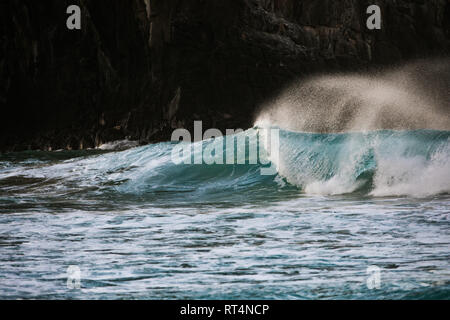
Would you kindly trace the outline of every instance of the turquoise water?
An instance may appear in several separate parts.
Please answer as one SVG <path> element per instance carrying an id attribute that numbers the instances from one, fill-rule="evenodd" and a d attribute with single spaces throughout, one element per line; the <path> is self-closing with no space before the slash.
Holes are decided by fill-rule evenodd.
<path id="1" fill-rule="evenodd" d="M 377 131 L 365 133 L 327 134 L 298 133 L 280 130 L 280 158 L 271 158 L 278 171 L 275 175 L 260 175 L 260 164 L 208 165 L 175 165 L 171 156 L 175 144 L 163 143 L 132 148 L 124 151 L 88 151 L 28 152 L 0 155 L 0 298 L 168 299 L 177 298 L 204 299 L 401 299 L 450 299 L 450 132 L 426 130 L 412 131 Z M 76 264 L 81 270 L 81 289 L 67 289 L 67 267 Z M 380 267 L 380 289 L 369 289 L 366 284 L 368 266 Z M 241 134 L 254 139 L 259 129 L 251 129 Z M 212 144 L 223 146 L 223 138 L 203 143 L 205 147 Z"/>

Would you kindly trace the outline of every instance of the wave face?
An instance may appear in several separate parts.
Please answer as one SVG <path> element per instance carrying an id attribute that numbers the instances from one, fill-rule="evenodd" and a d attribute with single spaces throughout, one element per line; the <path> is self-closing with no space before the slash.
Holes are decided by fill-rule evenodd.
<path id="1" fill-rule="evenodd" d="M 120 178 L 129 181 L 119 188 L 120 191 L 141 194 L 153 191 L 181 191 L 206 196 L 210 194 L 233 198 L 236 192 L 243 191 L 263 194 L 277 191 L 284 188 L 290 190 L 294 187 L 300 192 L 307 194 L 332 195 L 357 193 L 373 196 L 401 196 L 423 197 L 450 192 L 450 132 L 430 130 L 400 131 L 387 130 L 364 133 L 337 133 L 333 134 L 301 133 L 284 130 L 280 130 L 280 152 L 276 165 L 278 172 L 275 176 L 264 176 L 259 172 L 263 165 L 259 164 L 248 164 L 221 165 L 191 164 L 174 165 L 171 160 L 171 149 L 174 145 L 162 144 L 136 159 L 136 153 L 142 153 L 139 149 L 130 153 L 125 160 L 126 166 L 137 167 L 130 173 L 124 173 Z M 247 151 L 250 143 L 254 143 L 258 129 L 251 129 L 240 134 L 249 138 L 246 143 Z M 226 157 L 225 138 L 218 139 L 204 143 L 203 150 L 210 144 L 219 145 Z"/>
<path id="2" fill-rule="evenodd" d="M 303 133 L 279 129 L 280 149 L 278 158 L 273 161 L 277 169 L 275 175 L 261 175 L 261 169 L 271 164 L 249 164 L 249 144 L 254 144 L 261 129 L 254 128 L 235 135 L 246 138 L 245 146 L 236 144 L 234 154 L 237 158 L 237 147 L 247 150 L 245 164 L 228 164 L 175 164 L 172 160 L 172 151 L 176 144 L 164 143 L 139 147 L 119 152 L 114 152 L 85 157 L 85 152 L 80 152 L 80 157 L 64 160 L 64 152 L 45 153 L 42 159 L 17 163 L 2 162 L 0 177 L 5 183 L 17 176 L 30 180 L 35 189 L 41 179 L 47 189 L 61 191 L 63 186 L 69 191 L 77 184 L 116 197 L 131 197 L 132 201 L 138 200 L 163 202 L 167 201 L 183 203 L 189 201 L 199 202 L 212 200 L 232 203 L 244 199 L 251 201 L 304 195 L 332 195 L 355 194 L 377 197 L 396 196 L 424 197 L 450 193 L 450 131 L 423 130 L 405 131 L 384 130 L 361 133 Z M 195 152 L 203 152 L 212 146 L 223 149 L 223 159 L 227 157 L 226 136 L 202 142 L 202 149 L 196 147 L 200 142 L 190 144 L 193 160 Z M 17 191 L 27 191 L 28 182 L 17 186 Z M 263 150 L 264 162 L 270 156 Z M 52 185 L 52 181 L 59 181 L 62 185 Z M 49 160 L 58 160 L 57 164 Z"/>
<path id="3" fill-rule="evenodd" d="M 163 201 L 170 199 L 174 201 L 201 201 L 211 199 L 233 202 L 245 192 L 247 199 L 264 199 L 273 194 L 280 198 L 285 193 L 329 195 L 358 194 L 373 196 L 400 196 L 425 197 L 450 192 L 450 132 L 431 130 L 400 131 L 386 130 L 361 133 L 302 133 L 279 129 L 280 148 L 278 159 L 274 160 L 277 170 L 275 175 L 268 176 L 262 175 L 260 169 L 269 165 L 250 164 L 248 152 L 244 164 L 221 164 L 175 164 L 172 160 L 172 151 L 176 144 L 163 143 L 130 149 L 122 152 L 109 153 L 85 159 L 73 159 L 56 165 L 22 169 L 24 174 L 35 177 L 45 176 L 63 180 L 67 182 L 81 180 L 83 185 L 99 186 L 105 191 Z M 202 149 L 195 148 L 199 142 L 190 144 L 193 160 L 195 152 L 203 152 L 212 146 L 223 149 L 223 158 L 227 157 L 226 136 L 203 142 Z M 237 134 L 246 138 L 245 149 L 249 150 L 249 144 L 254 144 L 260 129 L 255 128 Z M 6 171 L 3 175 L 15 175 Z M 234 157 L 238 156 L 235 148 Z"/>

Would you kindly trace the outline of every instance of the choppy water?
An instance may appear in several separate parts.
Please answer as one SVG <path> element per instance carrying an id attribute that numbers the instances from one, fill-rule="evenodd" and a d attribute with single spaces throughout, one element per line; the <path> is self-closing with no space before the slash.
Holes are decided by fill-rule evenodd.
<path id="1" fill-rule="evenodd" d="M 31 152 L 1 155 L 0 163 L 0 298 L 65 298 L 112 299 L 121 298 L 154 299 L 163 298 L 220 299 L 374 298 L 449 299 L 450 293 L 450 131 L 419 130 L 415 131 L 378 131 L 366 133 L 312 134 L 281 131 L 278 175 L 260 176 L 260 165 L 175 165 L 171 160 L 172 143 L 164 143 L 133 148 L 125 151 Z M 81 290 L 66 288 L 67 269 L 71 264 L 81 268 Z M 370 266 L 380 267 L 380 289 L 368 289 L 366 269 Z M 242 134 L 249 136 L 255 135 L 256 129 L 251 129 Z M 208 143 L 222 143 L 221 138 Z"/>

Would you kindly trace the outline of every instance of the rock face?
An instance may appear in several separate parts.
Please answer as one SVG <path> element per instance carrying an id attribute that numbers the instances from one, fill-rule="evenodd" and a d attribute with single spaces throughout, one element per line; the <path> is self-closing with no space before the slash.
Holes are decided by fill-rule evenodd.
<path id="1" fill-rule="evenodd" d="M 107 141 L 129 138 L 145 143 L 169 139 L 174 128 L 181 127 L 191 128 L 194 120 L 203 120 L 203 127 L 230 128 L 245 128 L 252 124 L 254 112 L 263 101 L 275 94 L 293 79 L 319 72 L 361 70 L 427 56 L 447 56 L 450 52 L 450 3 L 446 0 L 339 0 L 128 0 L 5 0 L 0 2 L 0 103 L 2 112 L 0 150 L 45 149 L 75 149 L 93 147 Z M 66 27 L 66 8 L 72 4 L 80 5 L 82 12 L 82 29 L 69 31 Z M 379 4 L 382 15 L 382 30 L 366 29 L 366 8 L 372 4 Z"/>

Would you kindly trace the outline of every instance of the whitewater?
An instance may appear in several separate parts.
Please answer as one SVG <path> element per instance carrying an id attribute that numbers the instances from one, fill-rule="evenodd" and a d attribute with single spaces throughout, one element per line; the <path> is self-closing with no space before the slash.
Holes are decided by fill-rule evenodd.
<path id="1" fill-rule="evenodd" d="M 418 87 L 404 82 L 392 87 L 393 73 L 376 78 L 354 76 L 317 78 L 289 90 L 260 111 L 254 127 L 236 134 L 246 138 L 244 148 L 267 128 L 279 130 L 279 157 L 273 158 L 269 149 L 265 151 L 270 164 L 174 164 L 171 153 L 178 143 L 170 142 L 124 148 L 124 142 L 105 146 L 96 150 L 43 152 L 33 151 L 0 154 L 0 298 L 99 299 L 171 299 L 178 298 L 203 299 L 448 299 L 450 294 L 450 132 L 447 127 L 447 114 L 437 99 L 417 92 Z M 215 146 L 227 154 L 226 136 L 190 144 L 198 153 Z M 68 266 L 78 266 L 81 271 L 81 289 L 68 289 L 66 283 Z M 371 290 L 367 285 L 367 269 L 374 266 L 380 269 L 380 288 Z M 273 175 L 261 175 L 261 169 L 272 164 L 277 168 Z M 389 90 L 390 94 L 379 100 L 371 100 L 372 93 Z M 334 107 L 326 117 L 320 106 L 331 103 Z M 413 101 L 416 117 L 405 111 Z M 387 105 L 399 107 L 395 113 Z M 414 86 L 414 95 L 407 90 Z M 315 122 L 318 116 L 326 120 Z M 347 109 L 361 111 L 347 113 Z"/>

